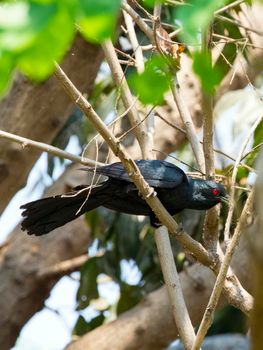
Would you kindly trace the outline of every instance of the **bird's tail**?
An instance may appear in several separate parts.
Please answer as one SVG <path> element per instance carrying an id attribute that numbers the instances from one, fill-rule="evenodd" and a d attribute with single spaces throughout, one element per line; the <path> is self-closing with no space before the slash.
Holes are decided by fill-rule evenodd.
<path id="1" fill-rule="evenodd" d="M 21 224 L 23 231 L 27 231 L 29 235 L 34 235 L 38 236 L 43 235 L 75 219 L 86 212 L 96 208 L 102 205 L 107 201 L 107 191 L 105 191 L 105 187 L 107 187 L 107 181 L 92 188 L 87 187 L 72 193 L 45 198 L 28 203 L 21 206 L 23 210 L 22 215 L 24 218 Z"/>

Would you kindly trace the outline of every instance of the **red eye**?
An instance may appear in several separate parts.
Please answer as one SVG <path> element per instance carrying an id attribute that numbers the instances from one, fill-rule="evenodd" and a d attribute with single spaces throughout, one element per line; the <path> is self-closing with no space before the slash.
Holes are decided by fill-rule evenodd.
<path id="1" fill-rule="evenodd" d="M 213 195 L 217 196 L 218 194 L 219 196 L 219 190 L 216 188 L 212 188 L 212 190 L 211 190 Z"/>

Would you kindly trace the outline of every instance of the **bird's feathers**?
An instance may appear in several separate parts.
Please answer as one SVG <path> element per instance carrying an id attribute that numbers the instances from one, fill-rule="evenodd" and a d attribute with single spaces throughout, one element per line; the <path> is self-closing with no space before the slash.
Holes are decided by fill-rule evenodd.
<path id="1" fill-rule="evenodd" d="M 42 235 L 47 233 L 73 220 L 84 213 L 101 206 L 117 211 L 138 215 L 148 215 L 153 226 L 158 222 L 149 206 L 140 195 L 137 189 L 125 171 L 122 163 L 115 163 L 110 165 L 96 168 L 96 173 L 108 176 L 108 180 L 92 187 L 88 187 L 78 186 L 75 192 L 63 195 L 41 199 L 33 202 L 28 203 L 22 206 L 24 219 L 21 224 L 22 230 L 26 230 L 29 234 Z M 226 194 L 223 186 L 212 181 L 188 178 L 182 170 L 174 165 L 164 161 L 154 160 L 141 160 L 136 162 L 143 176 L 150 186 L 154 187 L 159 199 L 171 215 L 173 215 L 187 208 L 201 210 L 210 208 L 222 201 Z"/>
<path id="2" fill-rule="evenodd" d="M 142 175 L 149 185 L 155 187 L 171 189 L 176 187 L 182 183 L 187 182 L 187 178 L 183 170 L 176 166 L 172 164 L 165 161 L 155 160 L 138 160 L 140 161 L 135 161 Z M 93 168 L 86 168 L 86 170 L 91 171 L 96 171 L 96 173 L 120 180 L 123 180 L 128 182 L 132 182 L 129 176 L 126 172 L 121 162 L 117 162 L 112 164 L 96 168 L 96 170 Z"/>

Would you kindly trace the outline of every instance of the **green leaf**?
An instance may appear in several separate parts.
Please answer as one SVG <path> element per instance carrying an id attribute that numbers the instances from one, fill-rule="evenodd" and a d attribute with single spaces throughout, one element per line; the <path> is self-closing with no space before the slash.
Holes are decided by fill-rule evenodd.
<path id="1" fill-rule="evenodd" d="M 257 127 L 254 134 L 254 138 L 253 147 L 254 147 L 263 142 L 263 121 L 261 121 Z"/>
<path id="2" fill-rule="evenodd" d="M 13 57 L 7 52 L 0 52 L 0 95 L 8 88 L 9 84 L 10 81 L 13 74 L 15 63 Z"/>
<path id="3" fill-rule="evenodd" d="M 37 81 L 40 81 L 44 79 L 54 71 L 54 61 L 60 61 L 66 51 L 72 42 L 75 32 L 73 19 L 67 9 L 61 6 L 54 15 L 45 29 L 40 33 L 36 37 L 30 48 L 29 48 L 22 53 L 18 59 L 18 66 L 20 70 L 31 78 Z"/>
<path id="4" fill-rule="evenodd" d="M 143 4 L 147 7 L 153 8 L 155 4 L 159 4 L 158 3 L 160 4 L 164 2 L 164 0 L 143 0 Z"/>
<path id="5" fill-rule="evenodd" d="M 253 151 L 251 151 L 245 159 L 245 163 L 250 166 L 252 167 L 255 166 L 255 162 L 262 147 L 257 147 L 255 146 L 257 146 L 263 142 L 263 122 L 260 122 L 260 123 L 257 127 L 254 133 L 253 149 L 255 147 L 256 147 L 257 148 Z"/>
<path id="6" fill-rule="evenodd" d="M 212 67 L 209 54 L 205 52 L 197 52 L 194 54 L 193 69 L 194 71 L 198 76 L 201 82 L 202 87 L 204 91 L 208 93 L 212 93 L 216 85 L 218 85 L 222 78 L 223 78 L 223 74 L 217 66 Z"/>
<path id="7" fill-rule="evenodd" d="M 124 283 L 121 284 L 121 289 L 120 298 L 117 305 L 117 313 L 118 315 L 130 309 L 137 304 L 141 300 L 142 296 L 141 290 L 139 286 L 137 285 L 131 285 Z"/>
<path id="8" fill-rule="evenodd" d="M 140 244 L 138 233 L 140 229 L 140 224 L 136 217 L 126 214 L 121 214 L 116 224 L 116 232 L 118 239 L 118 247 L 121 259 L 134 259 L 138 251 Z"/>
<path id="9" fill-rule="evenodd" d="M 119 248 L 115 246 L 113 250 L 109 251 L 108 251 L 100 258 L 98 262 L 100 269 L 100 271 L 111 277 L 114 281 L 118 282 L 122 281 L 121 280 L 120 259 L 118 249 Z"/>
<path id="10" fill-rule="evenodd" d="M 28 3 L 20 1 L 7 4 L 1 7 L 0 16 L 0 50 L 11 51 L 16 54 L 29 47 L 36 38 L 36 37 L 47 25 L 56 12 L 56 4 L 52 3 L 44 6 L 36 3 Z"/>
<path id="11" fill-rule="evenodd" d="M 230 42 L 225 44 L 221 53 L 217 59 L 216 62 L 216 66 L 219 67 L 225 77 L 226 73 L 227 74 L 231 67 L 231 64 L 235 61 L 238 51 L 236 46 L 236 42 Z M 239 30 L 239 27 L 232 23 L 225 22 L 219 21 L 215 21 L 213 24 L 213 29 L 214 33 L 221 35 L 225 35 L 227 33 L 228 37 L 238 40 L 241 39 L 242 41 L 242 36 Z M 220 42 L 221 38 L 216 41 L 216 38 L 212 39 L 216 42 Z M 225 17 L 230 18 L 229 14 L 225 14 Z"/>
<path id="12" fill-rule="evenodd" d="M 85 320 L 85 318 L 81 315 L 80 315 L 74 328 L 73 333 L 75 335 L 81 336 L 94 329 L 98 327 L 104 323 L 105 317 L 102 312 L 100 314 L 89 321 L 89 322 Z"/>
<path id="13" fill-rule="evenodd" d="M 146 62 L 145 69 L 142 74 L 133 73 L 129 78 L 129 82 L 131 86 L 140 99 L 145 105 L 150 104 L 159 105 L 163 104 L 164 100 L 164 96 L 165 92 L 169 89 L 170 75 L 166 70 L 166 62 L 164 58 L 160 56 L 154 56 Z"/>
<path id="14" fill-rule="evenodd" d="M 245 168 L 243 167 L 239 167 L 237 172 L 236 181 L 239 182 L 240 182 L 240 180 L 248 177 L 249 173 L 249 171 Z"/>
<path id="15" fill-rule="evenodd" d="M 114 32 L 119 11 L 120 7 L 121 0 L 80 0 L 79 3 L 80 8 L 79 15 L 79 19 L 78 23 L 80 31 L 86 39 L 93 42 L 100 43 L 106 39 L 112 36 Z"/>
<path id="16" fill-rule="evenodd" d="M 175 9 L 173 15 L 175 23 L 181 22 L 183 29 L 181 36 L 182 38 L 187 44 L 192 45 L 200 44 L 200 35 L 201 31 L 205 29 L 209 24 L 212 20 L 214 11 L 223 6 L 226 1 L 224 0 L 189 0 L 185 5 Z"/>
<path id="17" fill-rule="evenodd" d="M 98 211 L 99 210 L 91 210 L 93 211 L 86 212 L 85 215 L 85 219 L 90 229 L 92 237 L 95 237 L 101 233 L 101 217 Z"/>
<path id="18" fill-rule="evenodd" d="M 98 259 L 100 258 L 94 257 L 90 259 L 81 267 L 80 271 L 81 273 L 80 285 L 77 293 L 78 309 L 83 309 L 87 307 L 92 299 L 97 299 L 99 296 L 97 285 L 97 277 L 100 272 L 98 266 Z"/>

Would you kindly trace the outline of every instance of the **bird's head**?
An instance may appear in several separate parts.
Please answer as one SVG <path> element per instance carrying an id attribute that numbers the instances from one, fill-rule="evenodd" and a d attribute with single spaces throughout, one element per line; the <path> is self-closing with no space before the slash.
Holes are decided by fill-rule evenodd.
<path id="1" fill-rule="evenodd" d="M 228 202 L 228 195 L 225 190 L 224 186 L 220 184 L 213 181 L 208 180 L 196 179 L 191 179 L 191 185 L 193 204 L 194 208 L 201 209 L 208 209 L 212 207 L 221 202 Z"/>

